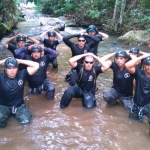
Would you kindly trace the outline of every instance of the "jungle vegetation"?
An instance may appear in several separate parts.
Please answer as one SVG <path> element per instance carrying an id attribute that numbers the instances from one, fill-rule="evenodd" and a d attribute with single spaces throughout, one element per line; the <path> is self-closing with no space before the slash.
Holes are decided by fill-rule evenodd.
<path id="1" fill-rule="evenodd" d="M 144 30 L 149 30 L 150 28 L 150 0 L 83 0 L 32 0 L 28 0 L 29 3 L 34 1 L 37 6 L 38 10 L 43 13 L 49 14 L 56 17 L 61 16 L 65 16 L 69 18 L 67 19 L 72 19 L 77 26 L 85 26 L 91 24 L 93 24 L 97 26 L 101 29 L 106 30 L 111 33 L 117 34 L 121 34 L 131 30 L 141 29 Z M 0 2 L 0 26 L 2 26 L 8 30 L 11 29 L 7 26 L 6 22 L 11 19 L 14 15 L 18 15 L 16 13 L 17 9 L 16 5 L 21 2 L 22 2 L 26 3 L 28 1 L 25 0 L 4 0 Z"/>
<path id="2" fill-rule="evenodd" d="M 130 30 L 137 29 L 150 29 L 150 1 L 148 0 L 83 0 L 40 0 L 41 10 L 43 13 L 47 13 L 52 14 L 56 16 L 64 15 L 73 18 L 76 24 L 80 26 L 88 24 L 93 24 L 100 27 L 102 29 L 109 31 L 109 32 L 120 33 L 126 32 Z"/>

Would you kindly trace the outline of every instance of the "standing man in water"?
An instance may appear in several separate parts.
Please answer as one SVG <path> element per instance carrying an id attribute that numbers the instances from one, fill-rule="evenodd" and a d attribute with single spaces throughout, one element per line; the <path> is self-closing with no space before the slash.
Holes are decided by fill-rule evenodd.
<path id="1" fill-rule="evenodd" d="M 32 117 L 31 113 L 28 108 L 24 103 L 23 95 L 24 91 L 24 87 L 26 78 L 28 75 L 32 75 L 38 70 L 39 66 L 39 64 L 35 62 L 28 60 L 24 60 L 12 58 L 8 58 L 5 60 L 0 60 L 0 65 L 4 65 L 5 71 L 5 72 L 3 75 L 1 72 L 0 77 L 0 86 L 1 84 L 0 91 L 0 128 L 4 128 L 6 126 L 8 119 L 11 115 L 14 115 L 18 122 L 22 124 L 28 123 L 30 122 Z M 27 68 L 20 71 L 18 71 L 18 64 L 22 64 L 27 65 Z"/>
<path id="2" fill-rule="evenodd" d="M 147 54 L 147 53 L 139 50 L 139 48 L 135 47 L 134 47 L 130 49 L 129 52 L 129 60 L 134 59 L 136 57 L 138 57 L 142 55 Z M 141 69 L 142 69 L 143 63 L 143 59 L 139 61 L 138 61 L 136 65 L 136 67 L 140 68 Z"/>
<path id="3" fill-rule="evenodd" d="M 46 72 L 48 64 L 48 63 L 53 61 L 58 56 L 58 52 L 52 49 L 36 45 L 30 45 L 32 46 L 16 49 L 15 51 L 15 55 L 19 58 L 27 60 L 32 60 L 38 63 L 39 63 L 39 68 L 35 74 L 34 75 L 30 75 L 28 76 L 29 90 L 30 93 L 36 95 L 40 94 L 42 91 L 46 91 L 46 97 L 49 101 L 50 100 L 54 98 L 55 91 L 55 87 L 53 83 L 48 79 L 47 78 Z M 31 56 L 24 53 L 27 51 L 31 51 Z M 48 54 L 44 56 L 42 56 L 42 51 L 44 51 Z"/>
<path id="4" fill-rule="evenodd" d="M 44 45 L 45 47 L 52 48 L 50 49 L 56 50 L 57 45 L 61 43 L 62 41 L 63 43 L 63 38 L 58 32 L 54 31 L 48 31 L 44 32 L 44 33 L 40 35 L 40 39 Z M 53 63 L 52 61 L 53 68 L 58 68 L 58 64 L 57 59 L 54 59 Z M 47 33 L 48 39 L 45 39 L 44 37 Z M 45 53 L 44 51 L 44 55 L 47 55 L 46 51 Z M 58 38 L 59 39 L 56 39 L 56 35 Z"/>
<path id="5" fill-rule="evenodd" d="M 136 83 L 135 92 L 133 100 L 134 102 L 129 114 L 129 117 L 136 119 L 139 119 L 141 123 L 144 115 L 146 115 L 148 119 L 149 127 L 150 125 L 150 54 L 145 54 L 143 55 L 135 58 L 126 63 L 125 66 L 129 73 L 135 76 Z M 144 70 L 140 70 L 139 68 L 136 68 L 136 63 L 141 60 L 144 59 L 143 63 L 144 67 Z M 150 127 L 149 129 L 149 135 L 150 133 Z"/>
<path id="6" fill-rule="evenodd" d="M 105 61 L 103 59 L 96 56 L 92 53 L 86 53 L 84 54 L 78 55 L 73 57 L 69 59 L 70 66 L 77 71 L 79 79 L 77 82 L 77 85 L 69 87 L 64 93 L 61 99 L 60 104 L 60 108 L 64 108 L 68 106 L 73 98 L 82 98 L 82 103 L 84 107 L 88 108 L 92 108 L 96 106 L 95 92 L 96 90 L 96 79 L 99 74 L 104 72 L 109 68 L 108 63 L 105 63 Z M 94 66 L 94 62 L 96 58 L 102 66 Z M 77 61 L 83 58 L 84 59 L 83 64 L 79 63 Z"/>
<path id="7" fill-rule="evenodd" d="M 70 35 L 63 38 L 64 43 L 69 47 L 70 47 L 72 53 L 72 57 L 83 54 L 89 52 L 91 52 L 91 50 L 100 40 L 100 39 L 94 36 L 92 36 L 84 34 L 72 34 L 74 35 Z M 71 76 L 66 76 L 65 80 L 67 81 L 69 80 L 70 85 L 75 85 L 75 83 L 77 78 L 77 74 L 76 70 L 72 69 L 71 72 Z M 71 38 L 73 38 L 76 37 L 77 39 L 77 44 L 74 44 L 76 43 L 70 41 Z M 88 43 L 87 45 L 86 40 L 87 37 L 92 39 L 91 43 Z M 83 62 L 84 58 L 83 57 L 77 61 L 79 62 L 77 63 L 83 64 Z"/>
<path id="8" fill-rule="evenodd" d="M 26 39 L 27 39 L 31 40 L 34 44 L 38 44 L 41 43 L 37 40 L 33 38 L 23 34 L 18 34 L 14 36 L 2 41 L 2 43 L 8 50 L 12 52 L 12 53 L 15 58 L 15 55 L 14 50 L 18 48 L 21 48 L 26 46 Z M 16 38 L 17 45 L 13 45 L 12 43 L 9 43 L 13 40 L 15 40 Z M 26 53 L 29 54 L 30 56 L 30 53 Z"/>
<path id="9" fill-rule="evenodd" d="M 14 53 L 15 49 L 20 48 L 22 48 L 26 46 L 26 39 L 27 39 L 31 40 L 34 44 L 38 44 L 41 43 L 37 40 L 31 37 L 21 34 L 18 34 L 14 36 L 2 41 L 2 43 L 10 52 L 11 50 L 12 55 L 13 53 L 14 58 L 16 58 L 15 51 Z M 18 69 L 21 70 L 25 68 L 27 66 L 20 64 L 19 65 Z M 16 38 L 17 45 L 15 45 L 11 43 L 9 43 L 13 40 L 15 40 Z M 26 54 L 31 55 L 30 51 L 27 51 Z"/>
<path id="10" fill-rule="evenodd" d="M 108 63 L 109 67 L 113 70 L 113 86 L 109 89 L 105 91 L 104 90 L 103 97 L 104 99 L 108 104 L 113 105 L 117 103 L 117 101 L 115 100 L 119 99 L 122 103 L 126 109 L 130 111 L 131 107 L 132 107 L 133 89 L 133 81 L 134 77 L 127 71 L 125 67 L 125 63 L 127 62 L 128 58 L 126 51 L 122 50 L 120 50 L 120 51 L 109 54 L 104 56 L 104 60 L 108 62 L 105 63 Z M 108 60 L 115 55 L 115 62 L 108 61 Z"/>
<path id="11" fill-rule="evenodd" d="M 102 41 L 104 41 L 108 39 L 110 37 L 105 33 L 101 32 L 100 33 L 94 25 L 90 25 L 87 29 L 87 30 L 82 31 L 82 33 L 87 33 L 92 36 L 95 36 L 101 40 L 98 42 Z M 97 43 L 91 50 L 92 53 L 97 56 L 98 50 L 98 43 Z M 90 38 L 86 38 L 87 43 L 90 43 L 91 41 L 91 39 Z"/>

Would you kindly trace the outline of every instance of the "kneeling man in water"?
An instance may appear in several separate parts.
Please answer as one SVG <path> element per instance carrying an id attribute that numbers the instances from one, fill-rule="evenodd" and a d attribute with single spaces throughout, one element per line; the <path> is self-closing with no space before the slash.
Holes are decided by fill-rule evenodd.
<path id="1" fill-rule="evenodd" d="M 134 96 L 133 101 L 134 102 L 130 111 L 129 116 L 130 117 L 135 119 L 139 119 L 140 123 L 141 121 L 142 123 L 143 115 L 147 116 L 149 125 L 150 125 L 150 54 L 145 54 L 143 55 L 135 58 L 126 63 L 125 66 L 129 73 L 133 74 L 135 77 L 136 83 L 135 92 Z M 143 63 L 144 67 L 144 70 L 140 70 L 139 68 L 136 68 L 136 63 L 141 60 L 144 59 Z M 149 135 L 150 133 L 150 127 L 149 129 Z"/>
<path id="2" fill-rule="evenodd" d="M 35 45 L 31 45 L 28 47 L 20 48 L 15 50 L 16 56 L 16 57 L 27 60 L 33 60 L 33 61 L 38 63 L 39 64 L 39 68 L 35 74 L 33 75 L 29 75 L 27 78 L 29 85 L 29 93 L 36 95 L 42 94 L 40 93 L 43 91 L 47 92 L 46 93 L 46 99 L 51 100 L 54 98 L 55 91 L 55 87 L 53 83 L 47 78 L 47 74 L 46 73 L 48 64 L 54 60 L 58 56 L 58 52 L 50 48 L 48 48 L 41 46 Z M 31 51 L 31 56 L 30 56 L 25 53 L 27 51 Z M 44 56 L 42 56 L 42 51 L 44 51 L 48 54 Z"/>
<path id="3" fill-rule="evenodd" d="M 79 55 L 73 57 L 70 59 L 69 60 L 70 66 L 77 71 L 78 77 L 77 85 L 69 87 L 64 93 L 60 102 L 60 108 L 64 108 L 68 106 L 73 98 L 82 98 L 82 103 L 84 107 L 89 108 L 96 106 L 95 92 L 96 88 L 96 79 L 99 74 L 105 72 L 109 67 L 103 60 L 103 58 L 100 58 L 96 56 L 92 53 L 87 53 Z M 94 62 L 96 58 L 102 66 L 94 66 Z M 79 59 L 81 59 L 84 58 L 83 64 L 79 63 L 78 62 Z"/>
<path id="4" fill-rule="evenodd" d="M 17 60 L 14 58 L 8 58 L 5 60 L 0 60 L 0 65 L 3 65 L 4 63 L 5 72 L 3 75 L 1 72 L 0 77 L 0 86 L 1 84 L 0 91 L 0 128 L 4 128 L 6 126 L 8 118 L 12 115 L 14 115 L 18 122 L 22 124 L 28 123 L 30 122 L 32 117 L 31 113 L 28 108 L 24 103 L 23 95 L 24 93 L 24 87 L 26 79 L 28 75 L 32 75 L 38 70 L 39 66 L 40 65 L 36 62 L 35 62 L 28 60 L 17 59 Z M 27 68 L 20 71 L 18 71 L 18 64 L 22 64 L 27 65 Z"/>
<path id="5" fill-rule="evenodd" d="M 127 71 L 125 67 L 125 65 L 128 59 L 128 56 L 126 52 L 127 51 L 121 50 L 120 51 L 105 55 L 104 58 L 105 56 L 104 60 L 108 61 L 109 60 L 113 57 L 114 57 L 114 62 L 110 61 L 109 62 L 108 66 L 112 69 L 113 73 L 113 83 L 112 87 L 108 89 L 103 92 L 103 97 L 106 102 L 110 105 L 114 105 L 118 103 L 117 100 L 119 99 L 122 103 L 125 108 L 125 109 L 129 111 L 132 106 L 133 90 L 133 84 L 134 76 Z"/>

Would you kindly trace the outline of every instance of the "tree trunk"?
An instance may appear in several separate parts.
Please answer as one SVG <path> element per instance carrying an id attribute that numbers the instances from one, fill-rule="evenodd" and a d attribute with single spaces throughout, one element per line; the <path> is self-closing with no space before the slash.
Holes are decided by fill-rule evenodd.
<path id="1" fill-rule="evenodd" d="M 120 15 L 119 22 L 121 28 L 123 25 L 123 20 L 124 12 L 126 5 L 126 0 L 122 0 L 121 10 Z"/>
<path id="2" fill-rule="evenodd" d="M 119 2 L 119 0 L 116 0 L 114 10 L 112 24 L 112 29 L 113 27 L 114 31 L 117 31 L 117 20 L 116 22 L 117 9 Z"/>

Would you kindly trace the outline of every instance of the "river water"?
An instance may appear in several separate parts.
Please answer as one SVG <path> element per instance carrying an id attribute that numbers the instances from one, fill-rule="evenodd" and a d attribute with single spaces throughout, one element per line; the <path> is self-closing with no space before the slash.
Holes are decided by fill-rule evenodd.
<path id="1" fill-rule="evenodd" d="M 56 87 L 56 91 L 54 100 L 48 101 L 45 97 L 45 92 L 37 96 L 31 95 L 27 95 L 25 101 L 31 111 L 33 115 L 33 119 L 31 124 L 25 125 L 20 125 L 13 116 L 9 119 L 7 127 L 1 130 L 0 131 L 0 149 L 7 150 L 150 150 L 150 138 L 148 134 L 148 124 L 145 120 L 142 124 L 139 121 L 128 118 L 128 114 L 121 104 L 114 106 L 108 106 L 102 97 L 103 91 L 109 88 L 112 84 L 112 72 L 110 69 L 107 73 L 100 74 L 97 80 L 97 85 L 99 89 L 96 93 L 97 105 L 94 109 L 86 109 L 82 107 L 81 99 L 73 99 L 69 106 L 65 109 L 60 109 L 59 106 L 60 100 L 63 94 L 65 89 L 69 86 L 64 80 L 65 75 L 67 74 L 70 68 L 68 61 L 71 55 L 70 49 L 62 42 L 57 48 L 58 53 L 59 51 L 58 61 L 59 65 L 58 69 L 53 69 L 51 65 L 47 71 L 48 78 L 52 80 Z M 109 53 L 115 51 L 122 49 L 128 49 L 132 46 L 119 46 L 116 42 L 117 37 L 111 35 L 108 40 L 100 43 L 99 46 L 99 55 L 104 55 Z M 34 26 L 35 27 L 39 26 L 37 22 L 22 22 L 18 24 L 19 31 L 28 35 L 32 35 L 35 30 Z M 72 28 L 66 27 L 65 31 L 59 32 L 64 36 L 73 33 L 78 32 L 82 28 Z M 1 58 L 4 57 L 11 56 L 8 50 L 3 50 L 1 53 Z M 27 93 L 27 87 L 25 87 L 25 93 Z"/>

